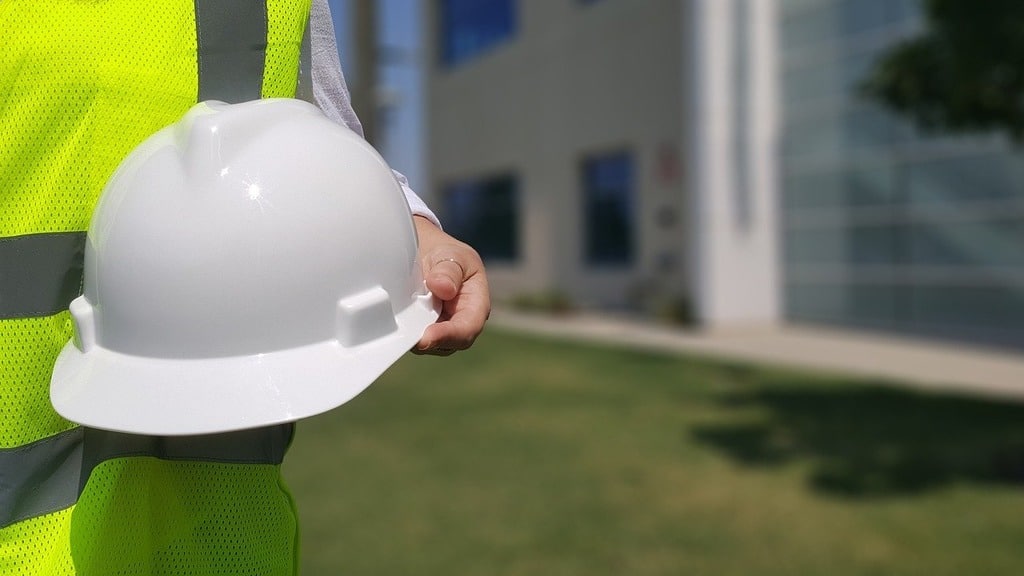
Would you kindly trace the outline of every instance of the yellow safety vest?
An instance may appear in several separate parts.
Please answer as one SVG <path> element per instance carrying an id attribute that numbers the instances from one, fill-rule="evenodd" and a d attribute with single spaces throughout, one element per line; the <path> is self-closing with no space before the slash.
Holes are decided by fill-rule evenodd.
<path id="1" fill-rule="evenodd" d="M 0 576 L 294 574 L 298 563 L 294 505 L 280 478 L 280 464 L 293 430 L 287 426 L 206 437 L 156 438 L 82 429 L 62 419 L 52 409 L 47 395 L 54 358 L 73 333 L 66 305 L 81 289 L 84 238 L 91 212 L 104 183 L 124 156 L 150 134 L 173 122 L 200 99 L 230 101 L 294 96 L 308 46 L 304 41 L 311 0 L 0 0 Z"/>

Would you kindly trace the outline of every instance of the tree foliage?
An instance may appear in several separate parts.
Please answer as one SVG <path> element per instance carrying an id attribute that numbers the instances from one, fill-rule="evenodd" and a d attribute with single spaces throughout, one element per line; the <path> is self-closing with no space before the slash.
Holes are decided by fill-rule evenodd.
<path id="1" fill-rule="evenodd" d="M 923 0 L 928 26 L 923 34 L 895 46 L 877 62 L 862 86 L 866 95 L 909 117 L 925 129 L 943 129 L 957 132 L 991 130 L 1003 130 L 1019 143 L 1024 143 L 1024 0 Z"/>

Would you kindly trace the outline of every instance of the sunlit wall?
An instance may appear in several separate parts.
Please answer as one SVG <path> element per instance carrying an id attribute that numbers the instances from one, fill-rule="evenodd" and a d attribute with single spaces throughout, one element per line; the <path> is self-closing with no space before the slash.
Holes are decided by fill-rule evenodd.
<path id="1" fill-rule="evenodd" d="M 646 306 L 655 295 L 666 300 L 685 291 L 684 196 L 682 192 L 682 100 L 681 3 L 676 0 L 642 1 L 605 0 L 599 1 L 443 0 L 431 3 L 425 17 L 426 32 L 428 122 L 427 151 L 436 204 L 449 231 L 477 246 L 486 261 L 497 299 L 504 300 L 560 292 L 577 304 L 613 308 Z"/>

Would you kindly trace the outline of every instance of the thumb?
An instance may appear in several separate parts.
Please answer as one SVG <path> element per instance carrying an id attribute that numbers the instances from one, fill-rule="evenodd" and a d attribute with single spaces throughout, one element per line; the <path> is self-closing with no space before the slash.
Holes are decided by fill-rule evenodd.
<path id="1" fill-rule="evenodd" d="M 459 292 L 465 277 L 465 269 L 453 258 L 438 258 L 425 272 L 425 282 L 428 289 L 436 296 L 444 301 L 452 300 Z"/>

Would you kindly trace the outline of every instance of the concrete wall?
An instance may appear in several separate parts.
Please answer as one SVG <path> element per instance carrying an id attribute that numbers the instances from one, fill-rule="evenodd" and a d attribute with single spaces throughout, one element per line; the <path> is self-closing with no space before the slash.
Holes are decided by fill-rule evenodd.
<path id="1" fill-rule="evenodd" d="M 683 142 L 683 54 L 680 48 L 684 5 L 678 0 L 605 1 L 588 6 L 574 0 L 520 0 L 517 35 L 509 41 L 450 70 L 441 67 L 437 55 L 436 14 L 427 14 L 426 47 L 432 51 L 427 77 L 428 164 L 434 189 L 440 192 L 446 182 L 507 172 L 517 172 L 520 181 L 521 257 L 514 265 L 491 264 L 489 270 L 497 297 L 556 288 L 569 293 L 579 304 L 625 305 L 636 286 L 653 278 L 669 292 L 687 290 Z M 590 270 L 583 262 L 581 163 L 588 155 L 625 150 L 633 152 L 636 180 L 636 259 L 631 269 Z"/>

